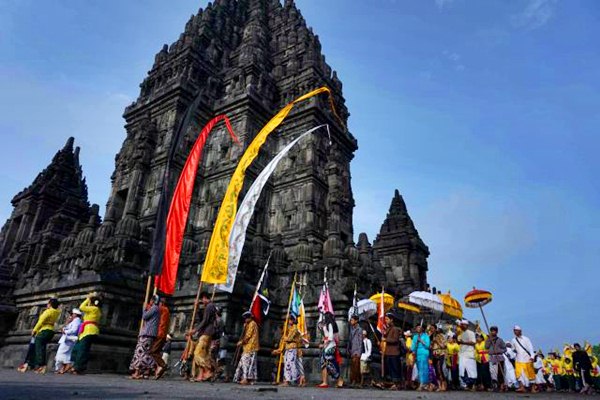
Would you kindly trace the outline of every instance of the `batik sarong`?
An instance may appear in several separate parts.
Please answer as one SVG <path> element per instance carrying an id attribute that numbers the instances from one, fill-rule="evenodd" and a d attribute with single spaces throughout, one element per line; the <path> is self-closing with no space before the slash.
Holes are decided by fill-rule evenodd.
<path id="1" fill-rule="evenodd" d="M 336 347 L 329 346 L 322 350 L 320 358 L 320 370 L 326 369 L 330 377 L 334 379 L 338 379 L 340 375 L 340 368 L 335 355 L 335 351 Z"/>
<path id="2" fill-rule="evenodd" d="M 139 336 L 138 339 L 132 360 L 129 367 L 130 371 L 138 370 L 140 374 L 147 376 L 151 374 L 154 369 L 155 369 L 156 365 L 154 360 L 150 353 L 150 349 L 152 344 L 153 338 L 146 336 Z"/>
<path id="3" fill-rule="evenodd" d="M 243 353 L 238 364 L 234 377 L 234 382 L 239 382 L 243 380 L 257 380 L 257 352 L 251 352 L 249 353 Z"/>
<path id="4" fill-rule="evenodd" d="M 194 350 L 193 365 L 193 369 L 192 374 L 197 378 L 202 371 L 201 379 L 207 379 L 211 377 L 214 369 L 215 364 L 211 357 L 210 350 L 211 341 L 211 337 L 207 335 L 202 335 L 199 339 L 197 344 Z"/>
<path id="5" fill-rule="evenodd" d="M 297 360 L 298 358 L 297 349 L 286 349 L 284 355 L 284 380 L 287 382 L 293 382 L 298 381 L 300 377 Z"/>

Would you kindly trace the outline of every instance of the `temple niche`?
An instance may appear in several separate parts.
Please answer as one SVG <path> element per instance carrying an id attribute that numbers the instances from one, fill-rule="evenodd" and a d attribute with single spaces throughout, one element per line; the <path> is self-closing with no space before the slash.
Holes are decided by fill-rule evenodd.
<path id="1" fill-rule="evenodd" d="M 226 331 L 234 338 L 241 328 L 238 316 L 249 304 L 252 290 L 270 253 L 271 258 L 268 282 L 272 304 L 270 317 L 263 327 L 263 347 L 267 356 L 276 327 L 285 314 L 290 280 L 295 272 L 301 275 L 309 326 L 314 330 L 319 292 L 326 270 L 339 321 L 344 321 L 356 283 L 362 296 L 386 286 L 387 291 L 402 294 L 427 287 L 427 247 L 420 238 L 397 190 L 384 223 L 372 244 L 362 232 L 355 241 L 352 218 L 354 205 L 350 166 L 359 143 L 346 128 L 349 115 L 337 73 L 326 63 L 319 39 L 308 26 L 292 0 L 217 0 L 190 17 L 177 41 L 162 46 L 141 85 L 139 96 L 124 112 L 125 126 L 123 143 L 115 158 L 115 165 L 103 220 L 98 206 L 89 204 L 85 180 L 72 137 L 31 185 L 12 199 L 14 210 L 0 232 L 0 354 L 3 366 L 13 366 L 21 359 L 37 314 L 51 295 L 62 300 L 64 309 L 77 303 L 90 291 L 102 291 L 104 298 L 101 341 L 95 349 L 91 368 L 119 371 L 126 370 L 134 345 L 147 273 L 157 209 L 168 153 L 180 122 L 192 104 L 192 119 L 176 149 L 174 170 L 168 187 L 173 187 L 194 140 L 202 126 L 215 115 L 227 114 L 243 146 L 232 145 L 224 128 L 217 126 L 205 147 L 183 245 L 176 292 L 170 300 L 172 314 L 171 329 L 176 339 L 175 349 L 181 349 L 184 330 L 189 322 L 200 272 L 218 210 L 230 178 L 245 148 L 271 116 L 293 99 L 320 86 L 330 87 L 342 124 L 332 115 L 326 98 L 316 97 L 297 106 L 267 141 L 246 174 L 245 191 L 268 161 L 292 139 L 319 124 L 329 124 L 332 143 L 323 135 L 311 135 L 291 151 L 265 187 L 249 227 L 234 294 L 216 292 L 216 300 L 226 315 Z M 111 351 L 110 363 L 101 354 Z M 317 349 L 310 349 L 306 357 L 313 357 Z"/>

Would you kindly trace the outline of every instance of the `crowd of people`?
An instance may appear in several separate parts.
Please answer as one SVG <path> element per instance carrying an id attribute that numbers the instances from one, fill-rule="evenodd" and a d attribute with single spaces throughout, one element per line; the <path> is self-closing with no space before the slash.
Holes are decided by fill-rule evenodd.
<path id="1" fill-rule="evenodd" d="M 386 314 L 381 334 L 377 334 L 370 323 L 353 314 L 349 321 L 347 338 L 340 338 L 338 323 L 332 313 L 325 313 L 318 322 L 320 383 L 316 387 L 328 388 L 330 383 L 336 387 L 374 387 L 384 390 L 444 391 L 448 390 L 537 392 L 548 391 L 591 393 L 600 389 L 600 369 L 590 343 L 565 345 L 562 352 L 552 351 L 545 355 L 535 348 L 520 326 L 515 324 L 511 340 L 504 340 L 495 326 L 489 327 L 489 334 L 465 319 L 452 324 L 417 325 L 403 332 L 402 320 L 393 312 Z M 198 324 L 186 334 L 186 345 L 178 365 L 183 376 L 193 382 L 213 381 L 224 375 L 220 361 L 225 358 L 223 353 L 224 321 L 208 293 L 202 293 L 199 297 L 205 309 Z M 130 379 L 160 379 L 168 368 L 172 336 L 168 333 L 170 313 L 164 299 L 156 295 L 151 298 L 142 314 L 142 323 L 130 367 Z M 55 373 L 82 374 L 86 369 L 92 345 L 98 336 L 101 313 L 101 298 L 95 293 L 90 293 L 78 308 L 73 308 L 62 330 L 55 359 Z M 300 330 L 295 317 L 290 315 L 281 337 L 272 353 L 275 362 L 272 377 L 275 382 L 285 386 L 304 386 L 308 383 L 304 371 L 303 352 L 311 343 L 307 333 Z M 250 311 L 241 315 L 245 323 L 233 357 L 235 369 L 232 380 L 244 386 L 258 381 L 259 323 Z M 55 335 L 54 327 L 61 315 L 58 299 L 50 299 L 32 331 L 32 336 L 25 361 L 18 369 L 22 372 L 32 370 L 37 373 L 46 373 L 46 347 Z M 345 343 L 346 360 L 342 355 L 341 343 Z M 345 363 L 346 367 L 346 382 L 341 371 Z"/>

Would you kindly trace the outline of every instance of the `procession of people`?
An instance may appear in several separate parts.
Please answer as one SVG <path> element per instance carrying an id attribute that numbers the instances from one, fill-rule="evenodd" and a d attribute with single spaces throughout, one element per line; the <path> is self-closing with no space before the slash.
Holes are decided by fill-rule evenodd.
<path id="1" fill-rule="evenodd" d="M 378 335 L 368 319 L 352 314 L 348 320 L 347 337 L 340 337 L 340 323 L 332 312 L 324 312 L 318 324 L 318 341 L 312 344 L 319 348 L 319 364 L 321 382 L 315 384 L 318 388 L 339 387 L 365 388 L 370 387 L 387 390 L 445 391 L 449 390 L 537 392 L 547 391 L 592 393 L 600 389 L 600 369 L 590 343 L 565 345 L 562 351 L 550 351 L 545 355 L 535 347 L 519 325 L 514 325 L 511 339 L 503 338 L 497 326 L 491 326 L 486 333 L 479 325 L 466 320 L 444 321 L 426 326 L 422 323 L 406 328 L 406 321 L 394 310 L 385 313 L 383 330 Z M 166 361 L 170 352 L 172 336 L 168 333 L 170 313 L 164 296 L 153 295 L 142 313 L 142 323 L 130 365 L 131 379 L 160 379 L 168 369 L 174 369 Z M 188 367 L 184 374 L 190 382 L 228 381 L 227 374 L 219 374 L 219 344 L 224 332 L 220 311 L 206 291 L 199 295 L 204 312 L 198 324 L 186 334 L 186 348 L 179 362 L 187 361 Z M 99 294 L 91 292 L 78 308 L 72 308 L 62 329 L 55 358 L 55 372 L 79 374 L 85 372 L 92 346 L 100 333 L 101 301 Z M 306 386 L 302 352 L 310 343 L 299 328 L 297 316 L 289 315 L 281 340 L 273 352 L 282 379 L 274 382 L 284 386 Z M 250 310 L 239 316 L 244 322 L 233 363 L 232 380 L 241 385 L 251 385 L 259 382 L 260 319 Z M 60 315 L 59 299 L 50 299 L 32 331 L 32 338 L 25 361 L 18 370 L 46 373 L 46 348 L 55 335 L 54 327 Z"/>

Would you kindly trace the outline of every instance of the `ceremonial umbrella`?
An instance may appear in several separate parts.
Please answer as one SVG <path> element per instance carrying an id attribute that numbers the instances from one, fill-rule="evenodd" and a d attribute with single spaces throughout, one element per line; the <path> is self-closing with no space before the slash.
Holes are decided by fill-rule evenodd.
<path id="1" fill-rule="evenodd" d="M 418 306 L 407 302 L 400 301 L 396 304 L 398 308 L 403 310 L 408 311 L 415 313 L 419 313 L 422 311 L 421 310 Z"/>
<path id="2" fill-rule="evenodd" d="M 406 317 L 406 311 L 411 312 L 417 314 L 421 313 L 421 310 L 419 306 L 403 301 L 399 301 L 396 305 L 399 310 L 400 308 L 403 312 L 402 325 L 402 330 L 404 330 L 404 326 Z"/>
<path id="3" fill-rule="evenodd" d="M 489 328 L 482 306 L 489 304 L 492 300 L 492 293 L 488 291 L 477 289 L 474 286 L 473 290 L 467 293 L 464 298 L 465 306 L 469 308 L 479 308 L 482 314 L 486 327 L 489 333 Z"/>
<path id="4" fill-rule="evenodd" d="M 428 309 L 438 312 L 443 313 L 444 311 L 444 305 L 439 297 L 431 293 L 423 291 L 416 291 L 409 294 L 409 302 Z"/>
<path id="5" fill-rule="evenodd" d="M 392 308 L 394 304 L 394 300 L 393 296 L 387 293 L 384 293 L 383 295 L 384 309 L 386 313 L 390 308 Z M 381 300 L 381 298 L 382 294 L 380 293 L 376 293 L 370 297 L 370 300 L 376 303 L 378 305 Z"/>
<path id="6" fill-rule="evenodd" d="M 461 319 L 463 318 L 463 313 L 462 308 L 458 300 L 457 300 L 451 296 L 450 292 L 444 294 L 438 293 L 437 296 L 439 297 L 443 304 L 444 309 L 444 313 L 451 317 Z"/>
<path id="7" fill-rule="evenodd" d="M 353 315 L 357 315 L 361 319 L 367 319 L 376 314 L 378 309 L 377 303 L 376 303 L 370 299 L 364 299 L 358 301 L 355 306 L 353 306 L 349 309 L 348 316 L 349 320 Z"/>

